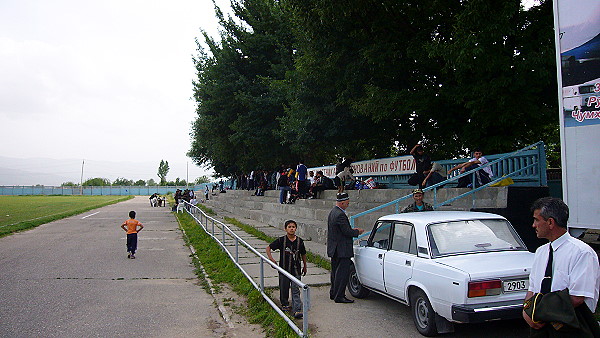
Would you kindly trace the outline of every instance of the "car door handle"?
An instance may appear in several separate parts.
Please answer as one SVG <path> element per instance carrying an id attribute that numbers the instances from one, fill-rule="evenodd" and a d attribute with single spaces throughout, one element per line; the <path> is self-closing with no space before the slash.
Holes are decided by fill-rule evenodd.
<path id="1" fill-rule="evenodd" d="M 411 266 L 412 262 L 410 260 L 406 260 L 405 263 L 406 266 Z"/>
<path id="2" fill-rule="evenodd" d="M 379 253 L 381 254 L 378 254 L 378 258 L 381 259 L 383 258 L 383 254 Z"/>

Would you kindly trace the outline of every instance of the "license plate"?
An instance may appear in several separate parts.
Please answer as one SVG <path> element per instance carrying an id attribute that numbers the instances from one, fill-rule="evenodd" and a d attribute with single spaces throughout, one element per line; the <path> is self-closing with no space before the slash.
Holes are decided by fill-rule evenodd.
<path id="1" fill-rule="evenodd" d="M 522 280 L 518 280 L 504 281 L 503 284 L 503 288 L 505 293 L 509 292 L 526 291 L 528 288 L 529 279 L 523 279 Z"/>

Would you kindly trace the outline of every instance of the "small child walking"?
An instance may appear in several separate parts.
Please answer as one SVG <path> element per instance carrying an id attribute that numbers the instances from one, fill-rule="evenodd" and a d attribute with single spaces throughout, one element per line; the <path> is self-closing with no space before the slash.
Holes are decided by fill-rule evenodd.
<path id="1" fill-rule="evenodd" d="M 129 216 L 130 218 L 122 223 L 121 227 L 127 234 L 127 244 L 128 258 L 135 259 L 135 253 L 137 249 L 137 233 L 145 227 L 139 221 L 135 219 L 136 215 L 136 211 L 130 211 Z"/>
<path id="2" fill-rule="evenodd" d="M 278 263 L 272 258 L 271 250 L 280 250 L 280 255 L 279 266 L 283 268 L 288 272 L 298 279 L 300 279 L 301 275 L 306 275 L 307 269 L 306 251 L 303 240 L 295 234 L 297 229 L 297 223 L 293 220 L 289 220 L 285 222 L 284 228 L 287 234 L 278 238 L 266 247 L 266 252 L 269 259 L 276 264 Z M 292 311 L 294 318 L 303 318 L 302 300 L 301 300 L 299 287 L 283 274 L 279 272 L 280 302 L 284 311 Z M 289 305 L 289 292 L 291 286 L 292 306 Z M 301 268 L 300 260 L 302 260 L 303 267 Z"/>

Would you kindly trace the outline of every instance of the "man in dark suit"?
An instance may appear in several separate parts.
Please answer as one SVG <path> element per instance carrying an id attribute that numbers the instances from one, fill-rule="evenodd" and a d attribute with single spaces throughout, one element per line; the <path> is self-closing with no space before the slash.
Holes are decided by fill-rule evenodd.
<path id="1" fill-rule="evenodd" d="M 336 204 L 331 211 L 328 218 L 327 253 L 331 260 L 332 269 L 331 272 L 331 279 L 330 298 L 337 303 L 353 303 L 354 301 L 347 298 L 345 294 L 345 290 L 348 282 L 351 263 L 351 257 L 353 257 L 353 237 L 357 237 L 365 231 L 360 228 L 351 228 L 350 223 L 345 211 L 349 204 L 349 197 L 347 193 L 337 193 Z"/>

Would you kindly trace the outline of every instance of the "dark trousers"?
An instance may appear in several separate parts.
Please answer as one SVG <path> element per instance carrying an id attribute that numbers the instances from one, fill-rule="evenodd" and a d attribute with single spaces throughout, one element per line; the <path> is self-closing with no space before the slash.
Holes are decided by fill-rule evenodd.
<path id="1" fill-rule="evenodd" d="M 410 185 L 416 186 L 418 185 L 420 189 L 424 188 L 423 184 L 422 183 L 425 178 L 425 175 L 421 172 L 422 173 L 417 172 L 410 177 L 407 183 Z"/>
<path id="2" fill-rule="evenodd" d="M 485 184 L 489 183 L 491 180 L 488 174 L 484 170 L 480 170 L 475 173 L 475 182 L 473 185 L 475 188 Z M 469 175 L 459 178 L 457 188 L 471 187 L 472 183 L 473 173 L 469 174 Z M 471 171 L 479 167 L 479 165 L 473 165 L 471 169 L 466 172 Z"/>
<path id="3" fill-rule="evenodd" d="M 279 204 L 285 204 L 287 197 L 287 192 L 291 189 L 287 186 L 281 186 L 277 188 L 280 190 Z"/>
<path id="4" fill-rule="evenodd" d="M 298 312 L 302 312 L 302 303 L 299 286 L 291 281 L 291 280 L 284 275 L 280 273 L 279 276 L 280 300 L 282 306 L 289 306 L 289 301 L 290 287 L 292 292 L 292 310 L 294 313 Z M 300 280 L 301 278 L 299 275 L 295 277 Z"/>
<path id="5" fill-rule="evenodd" d="M 446 179 L 440 175 L 442 174 L 440 174 L 436 172 L 434 172 L 429 178 L 426 183 L 427 188 L 428 187 L 444 181 Z M 440 186 L 438 187 L 440 188 L 444 187 L 442 186 L 444 185 Z"/>
<path id="6" fill-rule="evenodd" d="M 351 257 L 335 257 L 335 256 L 331 258 L 331 279 L 330 298 L 334 300 L 338 300 L 342 299 L 346 297 L 345 292 L 346 287 L 349 279 L 349 275 L 351 263 Z"/>
<path id="7" fill-rule="evenodd" d="M 308 191 L 308 188 L 307 181 L 300 181 L 299 179 L 298 184 L 298 193 L 300 198 L 306 198 L 306 195 Z"/>
<path id="8" fill-rule="evenodd" d="M 326 190 L 324 185 L 316 185 L 315 186 L 311 188 L 311 194 L 316 198 L 318 198 L 320 192 Z"/>
<path id="9" fill-rule="evenodd" d="M 134 255 L 137 248 L 137 233 L 132 233 L 134 234 L 127 234 L 127 251 L 133 253 Z"/>

